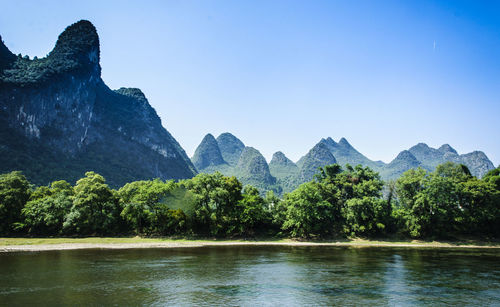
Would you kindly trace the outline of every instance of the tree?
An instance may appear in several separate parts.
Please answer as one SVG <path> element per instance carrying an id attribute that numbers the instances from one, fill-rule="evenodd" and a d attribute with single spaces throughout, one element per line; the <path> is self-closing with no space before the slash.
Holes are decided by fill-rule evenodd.
<path id="1" fill-rule="evenodd" d="M 286 218 L 286 207 L 283 201 L 272 191 L 267 191 L 264 199 L 265 209 L 269 214 L 271 220 L 269 225 L 274 232 L 279 232 L 282 228 L 282 226 Z"/>
<path id="2" fill-rule="evenodd" d="M 259 194 L 259 192 L 254 186 L 246 185 L 243 191 L 242 198 L 238 203 L 239 221 L 240 227 L 239 232 L 240 234 L 253 235 L 260 229 L 267 227 L 270 221 L 270 216 L 269 212 L 264 210 L 264 200 Z"/>
<path id="3" fill-rule="evenodd" d="M 334 224 L 335 228 L 335 232 L 343 232 L 349 236 L 362 235 L 373 235 L 381 233 L 389 222 L 391 209 L 387 202 L 381 198 L 381 194 L 383 183 L 380 178 L 379 174 L 367 167 L 363 167 L 360 165 L 353 167 L 347 164 L 344 171 L 339 165 L 335 164 L 321 168 L 320 174 L 317 178 L 320 184 L 320 187 L 323 198 L 329 201 L 335 209 L 333 216 L 335 220 Z"/>
<path id="4" fill-rule="evenodd" d="M 72 205 L 74 192 L 72 186 L 67 182 L 65 180 L 52 182 L 49 186 L 42 186 L 37 188 L 32 194 L 30 200 L 22 210 L 23 222 L 19 225 L 30 233 L 34 234 L 55 235 L 61 232 L 65 216 L 69 213 Z"/>
<path id="5" fill-rule="evenodd" d="M 105 234 L 111 234 L 117 232 L 120 222 L 120 211 L 118 199 L 105 182 L 105 178 L 95 172 L 86 172 L 84 178 L 78 180 L 74 189 L 75 193 L 73 203 L 70 212 L 66 215 L 63 227 L 67 233 L 73 233 L 82 235 Z"/>
<path id="6" fill-rule="evenodd" d="M 218 236 L 222 236 L 234 234 L 237 230 L 238 220 L 237 205 L 242 197 L 241 193 L 242 185 L 235 177 L 227 177 L 218 172 L 211 174 L 200 174 L 191 179 L 182 181 L 180 184 L 193 194 L 194 208 L 194 231 L 198 233 Z"/>
<path id="7" fill-rule="evenodd" d="M 483 180 L 490 183 L 494 186 L 496 190 L 500 191 L 500 166 L 495 169 L 489 171 L 483 178 Z"/>
<path id="8" fill-rule="evenodd" d="M 345 219 L 345 225 L 344 232 L 350 236 L 361 235 L 374 235 L 383 232 L 386 227 L 385 223 L 387 218 L 387 202 L 381 198 L 365 196 L 361 198 L 354 198 L 347 200 L 342 213 Z"/>
<path id="9" fill-rule="evenodd" d="M 17 171 L 0 175 L 0 234 L 9 234 L 13 229 L 14 223 L 20 221 L 20 214 L 22 209 L 29 198 L 31 193 L 30 184 L 22 173 Z"/>
<path id="10" fill-rule="evenodd" d="M 461 199 L 460 204 L 463 211 L 463 216 L 462 231 L 467 234 L 500 236 L 500 190 L 496 189 L 496 183 L 488 178 L 478 179 L 474 177 L 469 180 L 461 183 L 459 188 Z"/>
<path id="11" fill-rule="evenodd" d="M 324 236 L 331 235 L 333 230 L 333 218 L 335 214 L 334 206 L 323 198 L 320 191 L 318 182 L 309 182 L 301 185 L 295 190 L 285 196 L 284 203 L 286 209 L 285 220 L 282 227 L 284 231 L 288 231 L 292 237 L 299 237 L 308 238 L 314 236 Z"/>
<path id="12" fill-rule="evenodd" d="M 138 181 L 126 184 L 118 192 L 123 209 L 120 216 L 127 221 L 135 233 L 140 234 L 151 234 L 155 233 L 159 234 L 165 232 L 165 225 L 160 224 L 168 213 L 168 207 L 163 203 L 167 197 L 178 185 L 172 180 L 165 182 L 158 179 L 147 181 Z"/>
<path id="13" fill-rule="evenodd" d="M 464 194 L 464 184 L 468 186 L 467 182 L 472 182 L 474 179 L 467 168 L 463 165 L 448 162 L 438 166 L 434 172 L 430 173 L 422 169 L 412 170 L 406 172 L 396 181 L 397 192 L 401 207 L 398 212 L 400 216 L 405 222 L 405 227 L 404 231 L 408 232 L 412 237 L 448 237 L 461 232 L 467 214 L 465 200 L 467 198 Z"/>
<path id="14" fill-rule="evenodd" d="M 426 229 L 424 229 L 430 225 L 430 210 L 422 196 L 421 193 L 425 188 L 426 179 L 428 176 L 428 172 L 421 168 L 407 170 L 396 182 L 396 191 L 399 202 L 401 206 L 395 211 L 395 216 L 403 221 L 403 231 L 409 234 L 413 237 L 419 237 L 426 233 Z"/>

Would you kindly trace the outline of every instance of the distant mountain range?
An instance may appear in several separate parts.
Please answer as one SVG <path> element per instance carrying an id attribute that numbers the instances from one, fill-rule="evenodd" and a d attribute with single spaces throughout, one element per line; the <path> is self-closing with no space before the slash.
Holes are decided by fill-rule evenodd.
<path id="1" fill-rule="evenodd" d="M 95 27 L 88 21 L 82 20 L 66 28 L 59 37 L 54 48 L 47 57 L 38 59 L 14 55 L 4 44 L 0 37 L 0 173 L 16 170 L 23 171 L 31 182 L 38 184 L 46 184 L 54 180 L 66 179 L 72 182 L 84 176 L 85 171 L 95 171 L 104 175 L 112 186 L 117 187 L 134 180 L 155 178 L 170 179 L 190 178 L 196 174 L 196 169 L 179 144 L 163 126 L 160 119 L 141 91 L 134 88 L 109 89 L 101 78 L 99 39 Z"/>
<path id="2" fill-rule="evenodd" d="M 432 171 L 439 164 L 449 161 L 466 165 L 474 176 L 481 177 L 490 170 L 494 169 L 494 165 L 482 151 L 476 151 L 461 155 L 448 144 L 443 145 L 438 149 L 431 148 L 422 142 L 398 154 L 394 160 L 387 164 L 381 161 L 372 161 L 358 151 L 343 137 L 337 143 L 331 138 L 322 139 L 302 157 L 295 163 L 288 158 L 281 151 L 274 153 L 269 165 L 259 151 L 251 147 L 246 147 L 243 142 L 230 133 L 223 133 L 217 139 L 210 134 L 205 136 L 192 157 L 192 161 L 199 172 L 211 173 L 217 171 L 227 175 L 233 175 L 237 177 L 245 184 L 251 184 L 263 190 L 274 190 L 279 193 L 292 191 L 300 184 L 311 180 L 319 167 L 335 163 L 345 166 L 347 164 L 368 166 L 378 172 L 384 180 L 396 179 L 404 172 L 412 168 L 420 167 Z"/>

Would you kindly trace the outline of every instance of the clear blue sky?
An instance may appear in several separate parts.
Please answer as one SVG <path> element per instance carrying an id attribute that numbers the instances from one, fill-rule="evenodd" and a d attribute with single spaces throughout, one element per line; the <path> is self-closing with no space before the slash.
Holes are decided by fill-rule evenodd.
<path id="1" fill-rule="evenodd" d="M 435 148 L 447 142 L 461 153 L 482 149 L 497 166 L 500 159 L 500 3 L 492 1 L 303 1 L 99 1 L 2 1 L 0 13 L 0 34 L 11 52 L 43 57 L 52 49 L 59 34 L 69 25 L 81 19 L 88 19 L 97 27 L 101 42 L 102 77 L 111 88 L 136 87 L 142 89 L 168 129 L 191 156 L 205 133 L 232 132 L 248 145 L 258 148 L 269 160 L 273 152 L 280 150 L 295 161 L 323 137 L 331 136 L 336 140 L 343 136 L 360 151 L 372 159 L 390 162 L 400 151 L 422 141 Z"/>

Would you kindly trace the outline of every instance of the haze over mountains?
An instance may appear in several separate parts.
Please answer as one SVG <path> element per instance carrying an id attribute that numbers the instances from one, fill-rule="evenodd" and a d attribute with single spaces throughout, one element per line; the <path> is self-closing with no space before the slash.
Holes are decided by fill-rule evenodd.
<path id="1" fill-rule="evenodd" d="M 291 191 L 304 182 L 310 181 L 317 172 L 318 168 L 330 164 L 337 163 L 343 166 L 347 164 L 353 166 L 360 165 L 367 166 L 379 172 L 384 180 L 396 179 L 404 172 L 412 168 L 420 167 L 432 171 L 438 165 L 448 161 L 466 165 L 474 176 L 481 177 L 489 170 L 494 169 L 494 165 L 482 151 L 476 151 L 461 155 L 448 144 L 444 144 L 438 149 L 432 148 L 423 143 L 419 143 L 408 150 L 401 151 L 394 160 L 387 164 L 381 161 L 372 161 L 358 151 L 343 137 L 337 143 L 330 137 L 322 139 L 302 157 L 295 163 L 288 158 L 280 151 L 274 154 L 269 164 L 265 163 L 265 159 L 259 151 L 251 147 L 246 147 L 242 141 L 230 133 L 223 133 L 216 140 L 210 133 L 205 137 L 197 148 L 192 160 L 199 172 L 205 172 L 209 173 L 218 171 L 226 175 L 235 175 L 245 184 L 252 184 L 263 190 L 274 190 L 279 193 Z"/>
<path id="2" fill-rule="evenodd" d="M 88 21 L 82 20 L 66 28 L 59 37 L 55 46 L 48 56 L 42 59 L 16 56 L 0 41 L 0 173 L 16 170 L 22 170 L 31 181 L 37 184 L 46 184 L 54 180 L 66 179 L 72 182 L 83 176 L 86 171 L 92 170 L 103 174 L 112 186 L 119 186 L 134 180 L 156 178 L 168 179 L 190 178 L 196 174 L 195 168 L 179 144 L 163 126 L 160 119 L 141 91 L 134 88 L 109 89 L 101 78 L 99 37 L 94 26 Z"/>

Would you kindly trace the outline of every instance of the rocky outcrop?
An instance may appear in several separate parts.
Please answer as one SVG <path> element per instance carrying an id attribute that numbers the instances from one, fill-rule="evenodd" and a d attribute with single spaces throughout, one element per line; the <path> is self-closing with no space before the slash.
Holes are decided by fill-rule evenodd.
<path id="1" fill-rule="evenodd" d="M 20 158 L 2 165 L 2 172 L 15 169 L 22 170 L 35 183 L 44 184 L 57 179 L 75 180 L 83 175 L 85 171 L 92 170 L 103 174 L 113 186 L 119 186 L 129 181 L 152 178 L 175 179 L 192 177 L 197 171 L 179 144 L 163 126 L 160 119 L 140 90 L 122 88 L 115 91 L 108 88 L 101 78 L 101 68 L 99 62 L 99 38 L 93 25 L 87 21 L 79 21 L 66 29 L 59 37 L 55 47 L 46 58 L 30 60 L 19 56 L 2 69 L 0 76 L 0 121 L 5 133 L 18 135 L 18 140 L 12 143 L 2 137 L 0 149 L 4 155 L 10 156 L 22 153 L 39 152 L 44 154 L 40 156 L 21 154 Z M 0 50 L 3 59 L 5 52 Z"/>
<path id="2" fill-rule="evenodd" d="M 459 155 L 458 157 L 454 157 L 450 159 L 452 162 L 459 163 L 463 164 L 468 167 L 472 175 L 479 177 L 483 177 L 488 171 L 495 169 L 494 165 L 488 158 L 484 152 L 480 151 L 475 151 L 465 154 Z"/>

